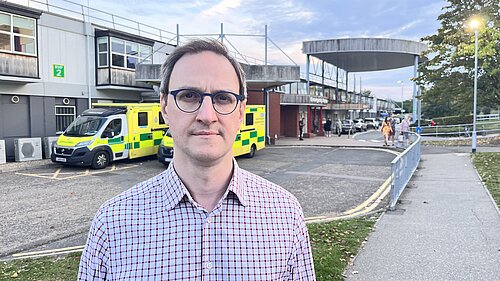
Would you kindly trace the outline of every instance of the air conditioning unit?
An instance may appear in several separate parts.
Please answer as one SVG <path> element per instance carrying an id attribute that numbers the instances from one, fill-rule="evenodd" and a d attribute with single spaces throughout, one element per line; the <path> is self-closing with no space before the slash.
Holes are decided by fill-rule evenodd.
<path id="1" fill-rule="evenodd" d="M 6 163 L 6 155 L 5 140 L 0 140 L 0 164 L 2 164 Z"/>
<path id="2" fill-rule="evenodd" d="M 49 137 L 45 137 L 43 140 L 43 146 L 44 158 L 47 159 L 51 158 L 51 155 L 53 152 L 52 148 L 53 146 L 57 141 L 59 137 L 57 136 L 53 136 Z"/>
<path id="3" fill-rule="evenodd" d="M 42 160 L 42 151 L 41 138 L 22 138 L 20 139 L 15 139 L 14 143 L 15 145 L 15 161 L 21 161 Z"/>

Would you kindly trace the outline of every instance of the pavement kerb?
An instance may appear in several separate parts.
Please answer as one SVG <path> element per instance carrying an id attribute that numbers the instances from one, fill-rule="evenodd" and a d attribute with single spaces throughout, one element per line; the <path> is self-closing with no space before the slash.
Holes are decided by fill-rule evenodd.
<path id="1" fill-rule="evenodd" d="M 39 167 L 48 166 L 52 164 L 52 161 L 49 159 L 41 159 L 43 160 L 38 160 L 22 162 L 9 162 L 2 164 L 0 164 L 0 175 L 1 173 L 10 172 L 15 172 Z"/>

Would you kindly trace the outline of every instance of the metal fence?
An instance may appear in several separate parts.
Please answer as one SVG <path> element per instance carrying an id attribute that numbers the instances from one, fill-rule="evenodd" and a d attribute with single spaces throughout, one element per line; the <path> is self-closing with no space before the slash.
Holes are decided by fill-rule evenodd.
<path id="1" fill-rule="evenodd" d="M 417 134 L 411 133 L 411 139 L 414 139 L 413 143 L 404 150 L 404 152 L 397 157 L 391 162 L 392 178 L 390 198 L 389 209 L 394 210 L 397 202 L 400 196 L 404 190 L 417 168 L 420 160 L 420 149 L 421 137 Z"/>
<path id="2" fill-rule="evenodd" d="M 472 123 L 466 124 L 446 125 L 422 127 L 422 131 L 421 136 L 449 137 L 471 137 L 472 133 L 473 124 Z M 478 135 L 484 135 L 491 134 L 500 133 L 500 121 L 482 121 L 477 123 L 476 127 L 476 131 Z"/>

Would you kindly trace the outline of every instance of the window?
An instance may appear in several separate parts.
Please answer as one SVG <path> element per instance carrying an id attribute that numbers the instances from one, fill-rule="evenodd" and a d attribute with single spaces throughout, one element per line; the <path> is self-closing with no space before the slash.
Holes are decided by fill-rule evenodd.
<path id="1" fill-rule="evenodd" d="M 159 124 L 165 124 L 165 122 L 163 118 L 163 116 L 161 112 L 159 112 Z"/>
<path id="2" fill-rule="evenodd" d="M 247 113 L 245 117 L 245 125 L 248 126 L 253 125 L 254 123 L 254 119 L 253 121 L 254 114 L 252 113 Z"/>
<path id="3" fill-rule="evenodd" d="M 122 128 L 122 120 L 120 119 L 114 119 L 108 124 L 104 131 L 103 135 L 109 137 L 115 137 L 119 135 L 120 135 Z"/>
<path id="4" fill-rule="evenodd" d="M 141 126 L 147 126 L 148 124 L 148 113 L 146 112 L 139 112 L 138 115 L 138 125 Z"/>
<path id="5" fill-rule="evenodd" d="M 35 19 L 14 15 L 2 12 L 0 12 L 0 51 L 5 51 L 9 52 L 27 54 L 32 55 L 36 55 L 36 23 Z"/>
<path id="6" fill-rule="evenodd" d="M 73 121 L 76 117 L 75 110 L 75 106 L 56 106 L 55 108 L 56 122 L 56 132 L 63 132 Z"/>
<path id="7" fill-rule="evenodd" d="M 101 37 L 97 39 L 98 59 L 98 67 L 107 67 L 108 65 L 108 37 Z"/>
<path id="8" fill-rule="evenodd" d="M 99 37 L 97 40 L 98 66 L 101 67 L 108 67 L 109 51 L 111 51 L 111 66 L 130 69 L 134 69 L 138 63 L 143 63 L 152 64 L 152 48 L 153 47 L 112 37 Z M 108 39 L 111 38 L 110 44 L 111 48 L 108 47 Z"/>

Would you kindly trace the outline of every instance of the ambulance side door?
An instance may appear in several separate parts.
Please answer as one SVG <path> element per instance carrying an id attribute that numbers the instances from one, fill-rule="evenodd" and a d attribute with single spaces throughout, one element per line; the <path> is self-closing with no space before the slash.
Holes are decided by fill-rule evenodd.
<path id="1" fill-rule="evenodd" d="M 100 139 L 107 140 L 108 145 L 111 149 L 113 153 L 112 159 L 115 160 L 123 159 L 128 157 L 128 150 L 125 144 L 125 137 L 127 134 L 127 122 L 125 116 L 118 116 L 110 120 L 103 132 Z"/>
<path id="2" fill-rule="evenodd" d="M 129 113 L 132 114 L 131 119 L 132 123 L 129 127 L 130 130 L 129 135 L 129 141 L 131 145 L 130 154 L 130 158 L 135 158 L 154 154 L 153 134 L 151 128 L 153 117 L 152 111 L 147 109 L 139 109 Z"/>

